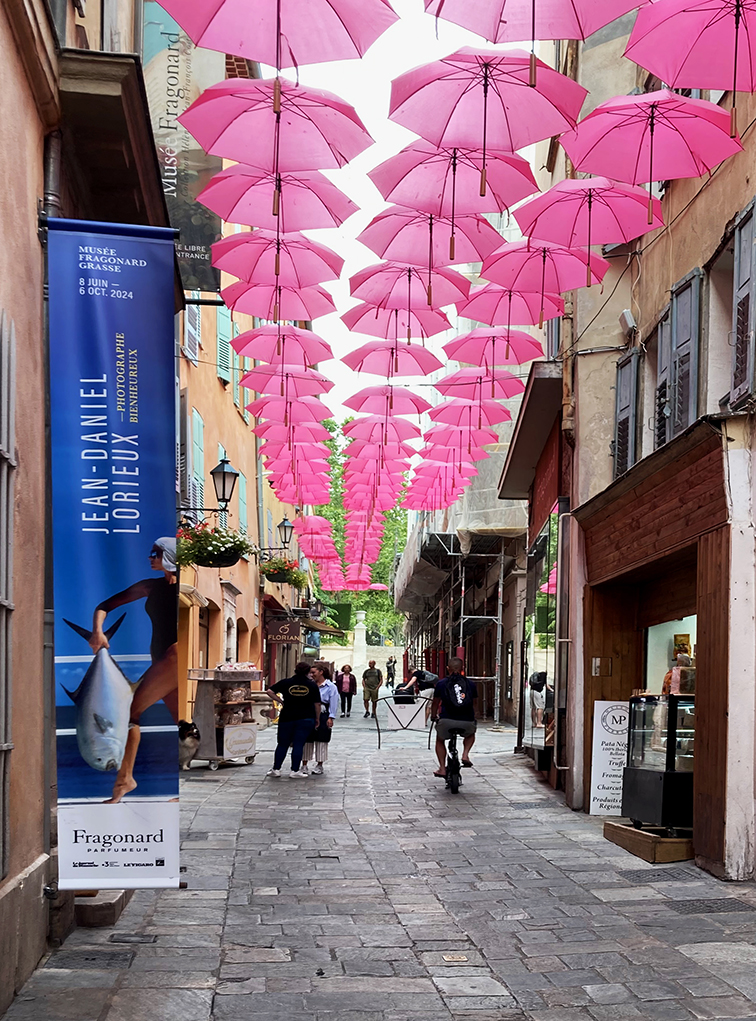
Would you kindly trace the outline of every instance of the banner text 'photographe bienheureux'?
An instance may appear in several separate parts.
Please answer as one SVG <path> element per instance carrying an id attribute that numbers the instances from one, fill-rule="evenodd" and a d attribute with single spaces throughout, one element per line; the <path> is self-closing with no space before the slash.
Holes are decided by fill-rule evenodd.
<path id="1" fill-rule="evenodd" d="M 168 229 L 50 219 L 48 241 L 53 499 L 53 532 L 59 858 L 59 886 L 65 890 L 178 886 L 177 624 L 178 580 L 175 563 L 175 471 L 174 234 Z"/>

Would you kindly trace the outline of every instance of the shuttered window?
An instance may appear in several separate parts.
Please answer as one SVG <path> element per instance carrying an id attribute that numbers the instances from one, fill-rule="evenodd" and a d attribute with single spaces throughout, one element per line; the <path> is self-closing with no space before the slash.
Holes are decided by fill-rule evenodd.
<path id="1" fill-rule="evenodd" d="M 614 446 L 614 478 L 622 475 L 635 463 L 636 457 L 637 390 L 639 355 L 639 349 L 634 348 L 629 354 L 621 359 L 617 366 L 615 431 Z"/>
<path id="2" fill-rule="evenodd" d="M 199 350 L 201 343 L 201 306 L 193 303 L 201 298 L 201 291 L 192 291 L 184 312 L 184 341 L 182 349 L 185 355 L 196 365 L 198 364 Z"/>
<path id="3" fill-rule="evenodd" d="M 178 489 L 180 502 L 183 506 L 192 505 L 191 489 L 192 437 L 192 427 L 189 414 L 188 396 L 187 389 L 185 388 L 180 391 L 179 397 L 178 446 L 178 473 L 179 485 Z"/>
<path id="4" fill-rule="evenodd" d="M 9 864 L 9 805 L 10 761 L 12 748 L 11 731 L 12 627 L 13 610 L 14 480 L 16 466 L 15 445 L 15 334 L 13 322 L 6 313 L 0 311 L 0 881 L 7 875 Z"/>
<path id="5" fill-rule="evenodd" d="M 670 373 L 671 361 L 671 310 L 667 309 L 659 323 L 657 330 L 657 375 L 655 397 L 654 444 L 655 449 L 665 444 L 672 436 L 671 419 L 672 414 Z"/>
<path id="6" fill-rule="evenodd" d="M 247 489 L 247 480 L 244 474 L 240 473 L 237 484 L 238 490 L 238 503 L 239 531 L 246 536 L 248 529 Z"/>
<path id="7" fill-rule="evenodd" d="M 736 225 L 734 251 L 733 310 L 732 342 L 733 348 L 732 375 L 730 393 L 730 406 L 737 407 L 754 393 L 754 286 L 756 275 L 754 271 L 754 221 L 753 210 L 750 206 L 741 216 Z"/>
<path id="8" fill-rule="evenodd" d="M 677 436 L 697 419 L 698 359 L 700 332 L 700 312 L 701 272 L 697 269 L 673 289 L 671 313 L 672 345 L 671 349 L 672 389 L 672 435 Z"/>
<path id="9" fill-rule="evenodd" d="M 227 383 L 231 381 L 231 362 L 232 352 L 231 345 L 232 327 L 231 314 L 227 306 L 219 306 L 217 310 L 216 329 L 216 351 L 217 373 L 218 378 Z"/>
<path id="10" fill-rule="evenodd" d="M 192 408 L 192 482 L 191 507 L 196 508 L 195 515 L 198 520 L 202 519 L 204 514 L 198 509 L 204 507 L 204 482 L 205 478 L 204 459 L 204 422 L 198 411 Z"/>
<path id="11" fill-rule="evenodd" d="M 241 360 L 238 354 L 232 350 L 232 387 L 234 404 L 239 408 L 241 405 L 241 396 L 244 390 L 240 387 L 241 369 Z"/>
<path id="12" fill-rule="evenodd" d="M 218 516 L 218 523 L 220 527 L 227 528 L 228 526 L 228 510 L 220 510 Z M 225 447 L 220 443 L 218 443 L 218 461 L 220 462 L 227 458 L 227 452 Z"/>

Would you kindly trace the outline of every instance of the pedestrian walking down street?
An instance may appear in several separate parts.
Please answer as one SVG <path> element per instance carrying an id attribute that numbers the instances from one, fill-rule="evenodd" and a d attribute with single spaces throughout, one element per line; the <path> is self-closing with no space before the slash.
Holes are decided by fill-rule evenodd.
<path id="1" fill-rule="evenodd" d="M 323 766 L 328 757 L 328 746 L 331 740 L 334 723 L 339 706 L 339 695 L 337 687 L 331 679 L 329 669 L 325 665 L 314 664 L 311 671 L 311 677 L 320 689 L 321 709 L 318 721 L 308 737 L 303 753 L 302 771 L 308 772 L 308 762 L 314 758 L 316 764 L 310 772 L 314 775 L 323 774 Z"/>
<path id="2" fill-rule="evenodd" d="M 266 775 L 278 778 L 289 747 L 291 747 L 291 778 L 304 778 L 308 774 L 301 769 L 302 755 L 305 743 L 314 728 L 321 702 L 320 690 L 315 682 L 310 677 L 311 664 L 301 661 L 295 668 L 294 676 L 280 681 L 268 688 L 266 692 L 272 700 L 282 706 L 278 723 L 277 742 L 273 766 Z"/>
<path id="3" fill-rule="evenodd" d="M 392 655 L 388 660 L 386 664 L 386 686 L 392 690 L 394 689 L 396 674 L 396 659 Z"/>
<path id="4" fill-rule="evenodd" d="M 353 673 L 351 665 L 345 664 L 341 671 L 337 671 L 335 681 L 340 696 L 341 706 L 341 718 L 350 717 L 351 713 L 352 700 L 357 691 L 357 685 L 356 678 Z"/>
<path id="5" fill-rule="evenodd" d="M 371 715 L 371 705 L 372 707 L 372 718 L 376 717 L 377 700 L 378 700 L 380 689 L 383 683 L 383 678 L 381 670 L 376 667 L 376 660 L 369 660 L 368 669 L 364 671 L 362 676 L 364 705 L 365 709 L 364 718 L 369 718 Z"/>

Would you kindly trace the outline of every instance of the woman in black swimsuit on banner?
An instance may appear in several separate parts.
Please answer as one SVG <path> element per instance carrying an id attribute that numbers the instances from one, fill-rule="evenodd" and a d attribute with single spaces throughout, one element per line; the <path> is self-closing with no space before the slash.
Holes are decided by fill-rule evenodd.
<path id="1" fill-rule="evenodd" d="M 176 562 L 176 541 L 174 537 L 162 537 L 155 542 L 149 556 L 153 572 L 160 572 L 160 576 L 141 580 L 100 603 L 94 611 L 92 633 L 89 643 L 94 653 L 109 646 L 103 627 L 107 614 L 125 604 L 144 598 L 146 612 L 152 624 L 152 637 L 150 647 L 151 665 L 141 677 L 132 702 L 128 736 L 122 762 L 115 780 L 110 803 L 116 803 L 138 786 L 132 774 L 140 740 L 139 720 L 144 710 L 162 700 L 178 725 L 178 665 L 177 654 L 178 610 L 178 592 Z"/>

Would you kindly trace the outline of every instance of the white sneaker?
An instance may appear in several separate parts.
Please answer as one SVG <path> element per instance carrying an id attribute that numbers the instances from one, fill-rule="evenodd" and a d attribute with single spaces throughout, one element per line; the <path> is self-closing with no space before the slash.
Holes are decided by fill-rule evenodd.
<path id="1" fill-rule="evenodd" d="M 266 775 L 270 777 L 281 777 L 281 771 L 275 768 L 271 768 Z"/>
<path id="2" fill-rule="evenodd" d="M 323 774 L 324 771 L 322 766 L 317 764 L 313 767 L 312 771 L 312 775 L 319 775 Z"/>
<path id="3" fill-rule="evenodd" d="M 294 771 L 292 770 L 289 775 L 291 779 L 295 779 L 307 778 L 308 774 L 307 772 L 299 771 Z"/>

